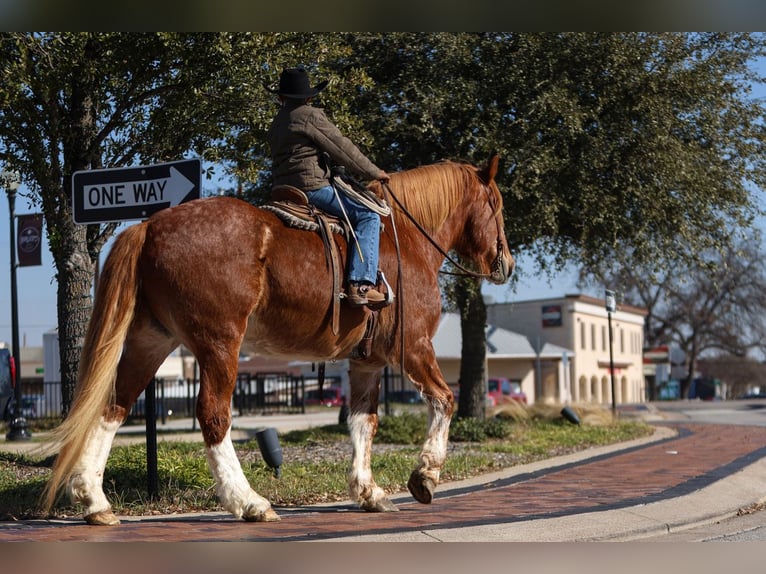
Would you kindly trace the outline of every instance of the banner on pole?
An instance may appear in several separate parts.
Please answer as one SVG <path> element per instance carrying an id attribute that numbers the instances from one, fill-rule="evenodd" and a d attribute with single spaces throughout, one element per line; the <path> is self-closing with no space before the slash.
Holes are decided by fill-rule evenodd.
<path id="1" fill-rule="evenodd" d="M 18 264 L 20 267 L 41 265 L 42 225 L 42 214 L 27 214 L 18 216 L 17 237 L 17 242 Z"/>

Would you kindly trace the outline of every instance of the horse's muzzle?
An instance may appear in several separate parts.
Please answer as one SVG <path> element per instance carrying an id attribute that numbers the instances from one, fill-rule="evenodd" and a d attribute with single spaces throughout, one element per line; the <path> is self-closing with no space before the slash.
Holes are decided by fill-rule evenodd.
<path id="1" fill-rule="evenodd" d="M 489 276 L 490 281 L 496 284 L 503 284 L 508 281 L 513 271 L 515 264 L 514 260 L 510 253 L 507 252 L 498 244 L 498 254 L 492 266 L 491 272 Z"/>

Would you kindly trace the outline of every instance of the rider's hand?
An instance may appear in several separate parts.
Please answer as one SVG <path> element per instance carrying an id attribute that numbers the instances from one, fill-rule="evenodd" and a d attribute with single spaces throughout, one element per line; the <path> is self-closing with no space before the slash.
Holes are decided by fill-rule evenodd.
<path id="1" fill-rule="evenodd" d="M 390 181 L 390 177 L 384 170 L 380 170 L 380 174 L 377 179 L 382 183 L 386 184 Z"/>

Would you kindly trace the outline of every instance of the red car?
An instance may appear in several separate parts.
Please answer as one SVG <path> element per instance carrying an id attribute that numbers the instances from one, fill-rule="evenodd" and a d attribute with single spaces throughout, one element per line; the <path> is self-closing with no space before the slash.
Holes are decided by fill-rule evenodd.
<path id="1" fill-rule="evenodd" d="M 527 405 L 527 396 L 521 389 L 521 384 L 517 381 L 511 381 L 506 378 L 502 377 L 500 378 L 490 378 L 488 381 L 488 397 L 492 398 L 496 405 L 513 400 Z"/>
<path id="2" fill-rule="evenodd" d="M 343 397 L 340 387 L 329 387 L 323 389 L 320 401 L 320 393 L 318 389 L 307 390 L 303 401 L 305 405 L 321 405 L 329 407 L 337 406 L 341 406 L 343 402 Z"/>

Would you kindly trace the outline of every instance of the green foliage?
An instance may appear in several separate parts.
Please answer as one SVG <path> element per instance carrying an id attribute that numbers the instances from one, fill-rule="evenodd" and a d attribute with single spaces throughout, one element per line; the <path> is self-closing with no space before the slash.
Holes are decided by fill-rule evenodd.
<path id="1" fill-rule="evenodd" d="M 422 443 L 425 439 L 425 434 L 427 430 L 427 415 L 423 413 L 404 412 L 394 416 L 385 416 L 380 418 L 377 432 L 375 437 L 375 441 L 381 443 L 411 445 Z"/>
<path id="2" fill-rule="evenodd" d="M 196 155 L 243 180 L 258 181 L 266 164 L 265 131 L 275 109 L 273 96 L 263 88 L 263 82 L 273 84 L 282 68 L 304 62 L 323 74 L 330 72 L 328 62 L 334 62 L 348 53 L 333 36 L 293 33 L 226 33 L 0 32 L 0 164 L 19 171 L 33 203 L 41 205 L 57 276 L 60 324 L 62 392 L 65 411 L 70 403 L 79 362 L 78 342 L 83 340 L 91 309 L 91 287 L 98 253 L 117 228 L 115 224 L 79 226 L 72 223 L 71 181 L 74 171 L 147 164 Z M 337 80 L 351 79 L 364 83 L 364 75 L 356 71 L 340 70 L 330 77 Z"/>
<path id="3" fill-rule="evenodd" d="M 504 439 L 510 437 L 512 430 L 512 423 L 507 420 L 493 417 L 484 419 L 474 418 L 458 418 L 453 420 L 450 427 L 450 440 L 456 442 L 480 442 L 490 439 Z"/>
<path id="4" fill-rule="evenodd" d="M 359 97 L 359 113 L 378 137 L 379 162 L 385 166 L 407 167 L 444 158 L 467 158 L 479 163 L 496 149 L 504 160 L 498 182 L 506 193 L 507 233 L 512 246 L 537 253 L 535 264 L 560 266 L 574 259 L 590 264 L 619 247 L 634 246 L 648 260 L 674 246 L 679 238 L 697 247 L 725 241 L 734 225 L 747 225 L 758 208 L 746 184 L 764 184 L 762 102 L 749 99 L 749 82 L 755 78 L 749 67 L 764 51 L 764 35 L 732 33 L 373 33 L 348 35 L 358 61 L 379 86 Z"/>

